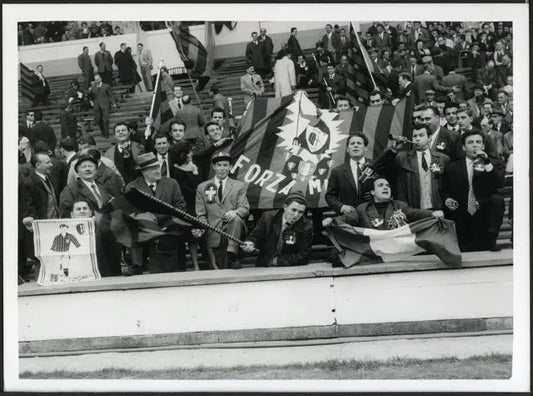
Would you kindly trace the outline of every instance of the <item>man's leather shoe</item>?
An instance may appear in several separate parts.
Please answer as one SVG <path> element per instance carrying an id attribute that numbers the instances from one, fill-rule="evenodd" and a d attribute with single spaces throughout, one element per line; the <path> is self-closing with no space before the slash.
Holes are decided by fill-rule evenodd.
<path id="1" fill-rule="evenodd" d="M 501 247 L 496 243 L 490 247 L 489 250 L 489 251 L 496 252 L 501 251 Z"/>
<path id="2" fill-rule="evenodd" d="M 136 265 L 132 265 L 127 267 L 122 271 L 124 276 L 141 275 L 143 274 L 143 272 L 142 268 Z"/>

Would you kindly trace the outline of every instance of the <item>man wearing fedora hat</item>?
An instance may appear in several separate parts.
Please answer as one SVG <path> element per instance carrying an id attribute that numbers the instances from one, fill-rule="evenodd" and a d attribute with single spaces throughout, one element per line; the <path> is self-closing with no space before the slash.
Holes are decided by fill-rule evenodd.
<path id="1" fill-rule="evenodd" d="M 279 266 L 291 266 L 308 264 L 313 237 L 313 225 L 311 220 L 304 216 L 308 203 L 303 193 L 298 192 L 288 194 L 282 209 L 278 211 L 265 211 L 242 246 L 243 251 L 250 253 L 259 250 L 256 266 L 260 267 Z"/>
<path id="2" fill-rule="evenodd" d="M 199 218 L 214 227 L 222 230 L 240 240 L 244 234 L 245 230 L 244 220 L 248 214 L 250 207 L 246 195 L 246 186 L 241 182 L 228 177 L 231 166 L 231 158 L 227 153 L 219 152 L 212 157 L 212 164 L 215 174 L 214 178 L 207 180 L 198 186 L 196 194 L 196 213 Z M 208 230 L 207 235 L 207 248 L 217 250 L 215 255 L 219 267 L 224 268 L 228 266 L 234 269 L 240 269 L 240 264 L 238 259 L 239 247 L 238 242 L 223 239 L 218 233 Z"/>
<path id="3" fill-rule="evenodd" d="M 126 191 L 135 188 L 179 209 L 186 211 L 186 205 L 180 188 L 176 180 L 166 177 L 161 177 L 161 166 L 159 161 L 154 153 L 150 152 L 138 156 L 138 164 L 137 168 L 142 174 L 126 186 Z M 148 268 L 150 273 L 186 271 L 184 244 L 179 237 L 166 235 L 147 243 L 149 265 Z M 143 260 L 142 248 L 131 248 L 132 265 L 124 274 L 127 275 L 142 274 L 142 258 Z"/>

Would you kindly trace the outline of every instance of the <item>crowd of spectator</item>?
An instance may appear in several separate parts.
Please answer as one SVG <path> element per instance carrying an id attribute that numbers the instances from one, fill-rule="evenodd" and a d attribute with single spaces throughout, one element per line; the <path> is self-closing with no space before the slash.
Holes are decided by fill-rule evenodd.
<path id="1" fill-rule="evenodd" d="M 322 228 L 344 222 L 356 225 L 361 218 L 369 219 L 372 228 L 386 229 L 391 209 L 412 208 L 420 216 L 446 217 L 456 221 L 460 250 L 498 250 L 497 238 L 503 218 L 504 202 L 498 191 L 504 184 L 504 172 L 512 174 L 513 128 L 512 91 L 512 28 L 505 23 L 422 23 L 417 21 L 393 27 L 386 22 L 374 22 L 359 39 L 368 53 L 378 87 L 370 92 L 367 99 L 350 97 L 349 87 L 352 63 L 358 52 L 348 29 L 327 24 L 310 57 L 305 54 L 297 40 L 297 27 L 291 29 L 289 40 L 276 53 L 265 28 L 253 33 L 245 51 L 249 64 L 239 83 L 247 103 L 265 92 L 264 79 L 274 84 L 276 96 L 285 96 L 298 88 L 319 87 L 319 106 L 340 112 L 357 110 L 359 99 L 370 106 L 395 105 L 403 98 L 414 96 L 411 148 L 401 137 L 374 162 L 365 158 L 366 136 L 357 132 L 347 140 L 347 161 L 332 170 L 325 200 L 338 217 L 322 220 L 322 211 L 313 211 L 313 222 L 304 215 L 308 205 L 305 197 L 297 192 L 290 193 L 282 209 L 274 213 L 255 214 L 256 223 L 247 237 L 244 226 L 250 213 L 244 184 L 228 177 L 231 161 L 227 149 L 235 135 L 237 124 L 228 101 L 214 84 L 210 89 L 214 108 L 207 119 L 163 68 L 160 82 L 175 116 L 167 129 L 155 130 L 152 118 L 146 118 L 147 131 L 139 131 L 136 123 L 120 122 L 113 126 L 114 145 L 103 154 L 98 151 L 92 136 L 65 133 L 57 147 L 54 133 L 43 121 L 40 110 L 29 110 L 19 130 L 20 200 L 20 269 L 27 270 L 26 259 L 31 257 L 31 220 L 73 216 L 80 201 L 95 213 L 113 197 L 134 187 L 188 212 L 246 242 L 241 246 L 212 232 L 196 229 L 178 238 L 170 234 L 146 245 L 144 249 L 124 249 L 107 234 L 102 270 L 105 275 L 140 274 L 145 268 L 154 273 L 185 270 L 185 243 L 188 247 L 195 268 L 240 268 L 241 251 L 259 254 L 258 266 L 307 264 L 311 246 L 321 234 Z M 91 88 L 109 97 L 103 105 L 108 112 L 114 96 L 103 81 L 105 70 L 99 70 Z M 107 136 L 109 125 L 101 125 L 102 135 Z M 198 252 L 202 252 L 203 261 L 198 262 Z M 370 172 L 374 177 L 361 178 Z M 210 168 L 215 177 L 209 178 Z"/>

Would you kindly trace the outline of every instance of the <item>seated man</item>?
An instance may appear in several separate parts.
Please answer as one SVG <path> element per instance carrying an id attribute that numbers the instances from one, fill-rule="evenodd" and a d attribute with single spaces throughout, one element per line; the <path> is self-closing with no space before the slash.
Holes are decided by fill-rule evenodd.
<path id="1" fill-rule="evenodd" d="M 241 182 L 228 177 L 231 166 L 231 157 L 222 151 L 212 157 L 212 166 L 215 172 L 215 177 L 199 184 L 196 193 L 196 201 L 195 205 L 197 217 L 214 227 L 222 230 L 240 240 L 245 231 L 244 220 L 249 212 L 250 207 L 246 195 L 246 186 Z M 218 248 L 216 257 L 220 268 L 226 268 L 225 264 L 234 269 L 240 269 L 241 265 L 238 259 L 239 246 L 237 242 L 229 240 L 225 248 L 226 241 L 222 239 L 221 235 L 209 229 L 207 233 L 207 243 L 209 249 Z"/>
<path id="2" fill-rule="evenodd" d="M 500 161 L 492 158 L 485 152 L 484 135 L 478 130 L 465 131 L 462 137 L 463 147 L 466 156 L 452 163 L 445 170 L 443 183 L 444 197 L 444 203 L 448 211 L 447 215 L 456 223 L 459 246 L 462 251 L 468 251 L 487 250 L 496 251 L 500 250 L 496 242 L 504 214 L 504 201 L 502 196 L 497 193 L 498 188 L 503 187 L 503 173 Z"/>
<path id="3" fill-rule="evenodd" d="M 242 246 L 244 252 L 251 253 L 258 248 L 259 254 L 256 265 L 259 267 L 304 265 L 308 263 L 313 237 L 313 223 L 303 215 L 308 204 L 304 195 L 300 191 L 288 195 L 281 211 L 265 211 Z"/>
<path id="4" fill-rule="evenodd" d="M 373 187 L 371 194 L 373 198 L 372 201 L 360 204 L 355 210 L 346 215 L 339 216 L 335 218 L 327 218 L 323 220 L 323 227 L 329 227 L 332 225 L 345 223 L 354 226 L 381 230 L 385 230 L 398 228 L 412 222 L 431 216 L 438 218 L 444 217 L 443 212 L 439 210 L 435 211 L 420 209 L 414 209 L 404 202 L 392 199 L 389 181 L 385 177 L 377 176 L 373 182 Z"/>

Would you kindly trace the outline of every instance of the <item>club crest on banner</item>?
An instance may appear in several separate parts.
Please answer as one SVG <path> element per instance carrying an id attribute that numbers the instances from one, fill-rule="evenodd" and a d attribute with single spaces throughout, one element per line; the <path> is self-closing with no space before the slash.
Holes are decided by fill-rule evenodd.
<path id="1" fill-rule="evenodd" d="M 281 139 L 277 147 L 285 152 L 286 168 L 292 179 L 297 179 L 303 182 L 309 180 L 325 178 L 333 165 L 332 156 L 341 146 L 341 142 L 348 137 L 339 128 L 342 121 L 337 119 L 337 113 L 318 109 L 308 98 L 304 92 L 300 91 L 295 94 L 293 103 L 286 108 L 289 112 L 287 117 L 288 121 L 282 126 L 277 134 Z"/>

